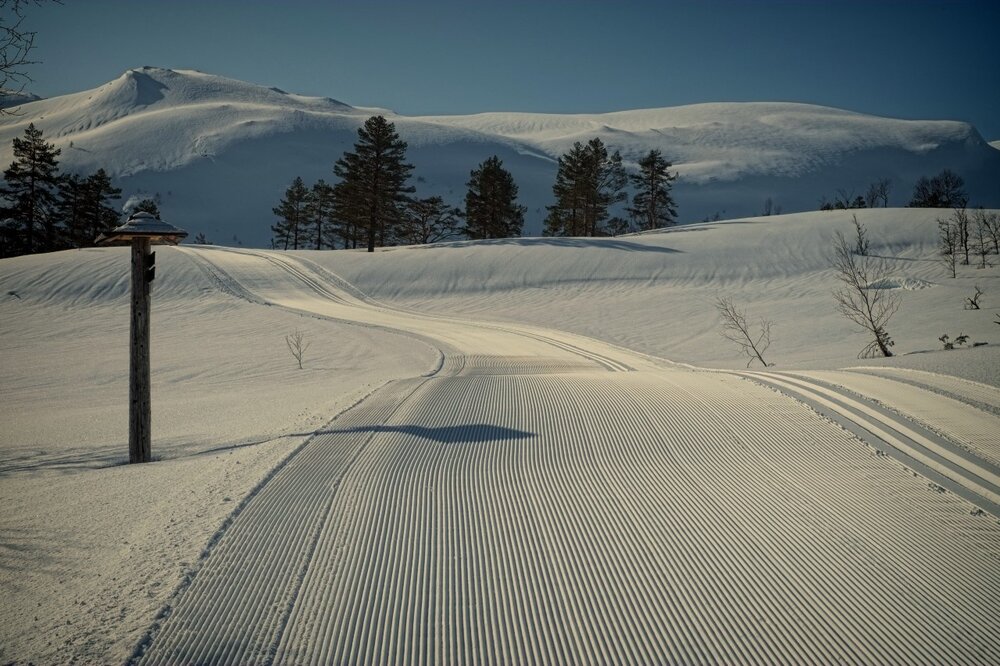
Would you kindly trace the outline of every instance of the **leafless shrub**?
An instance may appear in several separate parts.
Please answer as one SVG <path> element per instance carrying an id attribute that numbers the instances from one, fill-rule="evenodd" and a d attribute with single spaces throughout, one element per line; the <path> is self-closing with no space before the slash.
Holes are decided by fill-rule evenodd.
<path id="1" fill-rule="evenodd" d="M 966 344 L 969 336 L 964 334 L 961 334 L 952 341 L 946 333 L 938 338 L 943 344 L 943 350 L 953 350 L 956 345 L 960 347 Z"/>
<path id="2" fill-rule="evenodd" d="M 730 298 L 718 298 L 714 306 L 722 317 L 723 327 L 721 333 L 722 337 L 736 344 L 744 355 L 748 358 L 747 368 L 756 360 L 766 367 L 773 364 L 768 364 L 762 355 L 768 348 L 771 342 L 771 321 L 763 318 L 758 321 L 754 327 L 748 320 L 745 310 L 740 310 Z"/>
<path id="3" fill-rule="evenodd" d="M 1000 255 L 1000 215 L 993 211 L 988 212 L 980 208 L 974 211 L 974 217 L 977 227 L 981 227 L 984 235 L 993 245 L 992 253 Z M 988 246 L 988 242 L 983 244 Z"/>
<path id="4" fill-rule="evenodd" d="M 309 347 L 311 343 L 305 341 L 305 334 L 297 330 L 291 334 L 285 336 L 286 344 L 290 352 L 297 361 L 299 369 L 303 369 L 303 358 L 306 351 Z"/>
<path id="5" fill-rule="evenodd" d="M 938 218 L 939 238 L 939 249 L 942 263 L 952 278 L 957 278 L 958 236 L 958 231 L 950 219 L 943 220 Z"/>
<path id="6" fill-rule="evenodd" d="M 971 248 L 978 257 L 979 261 L 978 268 L 982 269 L 988 267 L 987 256 L 991 252 L 990 242 L 991 230 L 986 216 L 981 209 L 973 212 L 972 220 L 971 243 Z"/>
<path id="7" fill-rule="evenodd" d="M 865 202 L 868 208 L 872 208 L 876 207 L 881 203 L 882 207 L 887 207 L 889 193 L 891 189 L 891 180 L 888 178 L 880 178 L 869 185 L 865 195 Z"/>
<path id="8" fill-rule="evenodd" d="M 853 215 L 853 223 L 856 233 L 855 254 L 863 256 L 867 256 L 869 249 L 869 241 L 866 228 L 859 222 L 856 215 Z"/>
<path id="9" fill-rule="evenodd" d="M 969 310 L 979 310 L 980 306 L 979 302 L 984 293 L 979 285 L 975 285 L 975 294 L 971 297 L 967 297 L 964 309 Z"/>
<path id="10" fill-rule="evenodd" d="M 889 273 L 888 264 L 883 260 L 854 254 L 843 233 L 837 230 L 833 266 L 838 280 L 843 283 L 844 288 L 834 292 L 838 312 L 870 334 L 873 340 L 858 354 L 859 359 L 879 356 L 889 357 L 893 355 L 889 348 L 895 344 L 886 331 L 886 325 L 899 308 L 900 298 L 888 289 L 882 288 Z"/>
<path id="11" fill-rule="evenodd" d="M 963 265 L 970 265 L 970 219 L 966 209 L 962 207 L 954 210 L 952 217 L 952 223 L 957 232 L 957 238 L 958 248 L 964 255 Z"/>

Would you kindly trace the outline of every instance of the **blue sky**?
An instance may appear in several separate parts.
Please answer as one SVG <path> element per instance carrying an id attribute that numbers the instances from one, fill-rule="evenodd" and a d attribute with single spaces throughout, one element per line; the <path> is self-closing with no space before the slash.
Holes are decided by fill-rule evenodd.
<path id="1" fill-rule="evenodd" d="M 139 65 L 197 69 L 305 94 L 329 96 L 354 105 L 387 107 L 403 114 L 463 114 L 483 111 L 598 112 L 714 101 L 798 101 L 902 118 L 972 121 L 987 140 L 1000 139 L 1000 2 L 995 0 L 831 2 L 705 1 L 701 2 L 475 1 L 330 2 L 235 0 L 68 0 L 28 8 L 28 25 L 38 33 L 30 90 L 46 97 L 95 87 Z"/>

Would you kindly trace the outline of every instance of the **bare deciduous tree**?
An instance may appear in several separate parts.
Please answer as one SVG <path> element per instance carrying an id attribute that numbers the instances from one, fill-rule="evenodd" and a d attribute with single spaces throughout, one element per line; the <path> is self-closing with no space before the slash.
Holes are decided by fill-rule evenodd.
<path id="1" fill-rule="evenodd" d="M 966 297 L 965 309 L 970 310 L 979 310 L 980 306 L 979 302 L 984 293 L 979 285 L 975 285 L 975 294 L 971 297 Z"/>
<path id="2" fill-rule="evenodd" d="M 285 336 L 286 345 L 293 356 L 297 361 L 299 369 L 303 369 L 302 361 L 305 353 L 311 343 L 305 341 L 304 333 L 297 330 L 291 334 Z"/>
<path id="3" fill-rule="evenodd" d="M 950 219 L 944 220 L 938 218 L 939 238 L 939 249 L 942 263 L 953 279 L 957 277 L 958 233 Z"/>
<path id="4" fill-rule="evenodd" d="M 958 249 L 964 252 L 964 258 L 963 265 L 970 265 L 970 221 L 968 213 L 964 207 L 959 207 L 954 210 L 952 217 L 953 225 L 957 232 L 957 237 Z"/>
<path id="5" fill-rule="evenodd" d="M 886 280 L 889 273 L 888 264 L 883 260 L 854 254 L 843 233 L 837 230 L 833 266 L 838 280 L 844 284 L 844 288 L 834 292 L 838 312 L 872 335 L 872 341 L 859 353 L 858 358 L 868 358 L 880 355 L 889 357 L 893 355 L 889 348 L 895 344 L 886 331 L 886 326 L 899 307 L 901 298 L 887 289 Z"/>
<path id="6" fill-rule="evenodd" d="M 770 366 L 762 355 L 768 348 L 771 342 L 771 321 L 763 318 L 759 320 L 755 326 L 748 321 L 745 310 L 740 310 L 730 298 L 718 298 L 714 306 L 722 317 L 723 323 L 722 337 L 736 344 L 744 355 L 748 358 L 747 368 L 756 360 L 766 367 Z"/>
<path id="7" fill-rule="evenodd" d="M 987 238 L 992 241 L 993 247 L 993 253 L 1000 255 L 1000 215 L 993 211 L 988 212 L 980 208 L 974 211 L 974 218 L 977 226 L 981 225 Z"/>
<path id="8" fill-rule="evenodd" d="M 863 256 L 867 256 L 869 249 L 869 241 L 866 228 L 859 222 L 856 215 L 853 215 L 853 223 L 855 230 L 856 237 L 855 241 L 855 254 Z"/>
<path id="9" fill-rule="evenodd" d="M 888 197 L 891 190 L 891 180 L 888 178 L 880 178 L 869 185 L 865 195 L 865 200 L 867 207 L 872 208 L 876 207 L 881 203 L 882 207 L 888 207 Z"/>
<path id="10" fill-rule="evenodd" d="M 971 246 L 973 251 L 979 258 L 978 268 L 982 269 L 987 267 L 987 255 L 991 252 L 990 241 L 991 232 L 987 219 L 982 210 L 975 210 L 972 217 Z"/>

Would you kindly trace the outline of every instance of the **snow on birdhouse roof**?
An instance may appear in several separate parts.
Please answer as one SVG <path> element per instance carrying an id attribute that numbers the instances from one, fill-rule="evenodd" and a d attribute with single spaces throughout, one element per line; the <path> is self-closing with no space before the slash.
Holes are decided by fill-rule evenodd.
<path id="1" fill-rule="evenodd" d="M 140 211 L 131 215 L 126 223 L 105 234 L 101 234 L 96 241 L 99 245 L 107 245 L 124 244 L 135 238 L 147 238 L 154 242 L 175 244 L 188 235 L 185 231 L 159 219 L 151 213 L 144 211 Z"/>

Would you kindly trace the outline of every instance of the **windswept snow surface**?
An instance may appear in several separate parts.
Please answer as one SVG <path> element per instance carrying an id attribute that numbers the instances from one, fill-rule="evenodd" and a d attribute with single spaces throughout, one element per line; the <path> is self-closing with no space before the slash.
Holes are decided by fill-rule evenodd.
<path id="1" fill-rule="evenodd" d="M 950 168 L 964 177 L 974 205 L 1000 206 L 1000 155 L 966 122 L 894 120 L 814 105 L 787 103 L 718 103 L 595 114 L 488 113 L 469 116 L 405 117 L 383 109 L 353 107 L 332 99 L 310 97 L 194 71 L 146 67 L 134 69 L 96 89 L 21 105 L 19 115 L 0 118 L 0 165 L 11 163 L 11 140 L 33 121 L 62 152 L 61 165 L 65 171 L 89 173 L 104 167 L 124 189 L 124 198 L 159 196 L 165 218 L 224 245 L 270 246 L 271 210 L 294 178 L 333 180 L 332 164 L 357 141 L 356 129 L 373 113 L 386 114 L 409 145 L 408 160 L 415 166 L 413 182 L 421 196 L 440 195 L 455 206 L 463 203 L 469 171 L 491 155 L 498 155 L 517 180 L 521 202 L 527 206 L 525 235 L 540 234 L 558 159 L 574 142 L 599 137 L 631 166 L 652 148 L 661 150 L 680 175 L 675 192 L 683 222 L 692 222 L 718 215 L 730 218 L 760 213 L 767 198 L 786 212 L 817 209 L 820 197 L 832 198 L 838 190 L 859 195 L 877 178 L 891 179 L 893 204 L 906 204 L 916 178 Z"/>
<path id="2" fill-rule="evenodd" d="M 993 663 L 1000 661 L 1000 465 L 1000 382 L 995 344 L 955 352 L 933 351 L 942 325 L 989 342 L 1000 269 L 961 267 L 958 280 L 944 279 L 932 242 L 935 211 L 865 211 L 874 253 L 890 258 L 898 284 L 933 284 L 906 292 L 892 333 L 900 356 L 876 364 L 853 357 L 864 342 L 833 313 L 827 242 L 834 229 L 849 230 L 850 216 L 834 213 L 747 220 L 619 239 L 525 239 L 363 252 L 291 253 L 198 247 L 161 249 L 154 305 L 154 465 L 104 467 L 124 457 L 126 252 L 113 248 L 0 261 L 4 419 L 0 431 L 0 501 L 12 509 L 3 514 L 1 659 L 27 662 L 264 663 Z M 718 334 L 711 301 L 724 294 L 776 321 L 775 367 L 749 371 Z M 280 344 L 293 328 L 307 330 L 314 345 L 301 372 Z M 986 291 L 982 312 L 961 310 L 974 281 Z"/>

